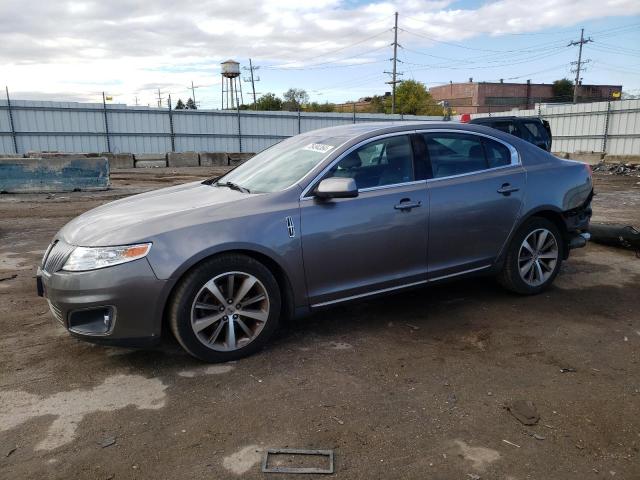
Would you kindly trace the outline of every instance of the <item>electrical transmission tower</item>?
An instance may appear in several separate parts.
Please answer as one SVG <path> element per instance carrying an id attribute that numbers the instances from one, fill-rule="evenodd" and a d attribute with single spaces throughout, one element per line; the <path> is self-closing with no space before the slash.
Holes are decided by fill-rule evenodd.
<path id="1" fill-rule="evenodd" d="M 571 41 L 567 46 L 579 46 L 578 56 L 578 60 L 575 62 L 571 62 L 571 64 L 576 66 L 576 68 L 571 70 L 571 71 L 576 73 L 574 88 L 573 99 L 573 103 L 577 103 L 580 83 L 581 80 L 580 77 L 581 70 L 585 70 L 585 68 L 582 68 L 583 64 L 591 62 L 588 60 L 582 60 L 582 53 L 583 45 L 594 41 L 590 37 L 586 39 L 584 37 L 584 27 L 581 30 L 581 36 L 579 41 Z"/>
<path id="2" fill-rule="evenodd" d="M 162 106 L 162 102 L 164 97 L 162 97 L 160 88 L 158 88 L 158 108 L 161 108 Z"/>
<path id="3" fill-rule="evenodd" d="M 392 85 L 392 104 L 391 113 L 394 114 L 396 107 L 396 84 L 400 83 L 402 80 L 397 80 L 397 76 L 401 76 L 402 73 L 397 72 L 397 49 L 399 45 L 397 40 L 398 34 L 398 12 L 395 12 L 394 35 L 394 42 L 392 43 L 393 49 L 392 68 L 392 72 L 383 72 L 392 76 L 392 80 L 384 83 Z"/>
<path id="4" fill-rule="evenodd" d="M 250 82 L 252 87 L 253 100 L 253 104 L 254 110 L 257 110 L 255 85 L 255 82 L 260 81 L 260 76 L 254 76 L 254 71 L 259 69 L 259 66 L 253 66 L 251 58 L 249 60 L 249 67 L 243 67 L 243 70 L 246 70 L 250 72 L 250 76 L 243 78 L 243 82 Z"/>

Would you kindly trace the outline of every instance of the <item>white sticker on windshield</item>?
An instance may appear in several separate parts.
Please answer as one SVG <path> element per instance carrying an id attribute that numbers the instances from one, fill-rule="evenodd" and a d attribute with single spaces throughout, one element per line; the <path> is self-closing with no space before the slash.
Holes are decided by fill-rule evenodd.
<path id="1" fill-rule="evenodd" d="M 314 143 L 312 143 L 302 148 L 304 149 L 302 150 L 308 150 L 323 153 L 325 153 L 329 151 L 334 148 L 333 146 L 329 145 Z"/>

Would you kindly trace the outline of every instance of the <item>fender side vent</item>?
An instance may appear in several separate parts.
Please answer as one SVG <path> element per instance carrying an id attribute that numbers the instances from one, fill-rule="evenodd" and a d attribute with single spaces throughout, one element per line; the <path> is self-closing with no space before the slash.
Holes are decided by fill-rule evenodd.
<path id="1" fill-rule="evenodd" d="M 295 228 L 292 217 L 287 215 L 286 220 L 287 228 L 289 237 L 291 238 L 295 237 Z"/>

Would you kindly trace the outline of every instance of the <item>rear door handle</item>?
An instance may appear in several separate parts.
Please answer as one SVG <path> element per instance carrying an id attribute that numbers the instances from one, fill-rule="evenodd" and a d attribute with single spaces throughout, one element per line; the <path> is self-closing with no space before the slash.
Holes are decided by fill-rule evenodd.
<path id="1" fill-rule="evenodd" d="M 504 183 L 497 191 L 497 193 L 499 193 L 505 196 L 509 196 L 512 192 L 516 192 L 520 189 L 518 187 L 514 187 L 509 184 L 510 183 Z"/>
<path id="2" fill-rule="evenodd" d="M 420 201 L 416 202 L 411 202 L 411 200 L 407 198 L 406 199 L 402 199 L 399 203 L 394 206 L 394 209 L 403 211 L 406 210 L 410 210 L 421 206 L 421 202 Z"/>

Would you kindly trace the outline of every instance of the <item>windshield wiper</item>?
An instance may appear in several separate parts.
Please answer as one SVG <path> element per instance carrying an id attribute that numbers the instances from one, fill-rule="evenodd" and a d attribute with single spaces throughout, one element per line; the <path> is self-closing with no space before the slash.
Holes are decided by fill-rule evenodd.
<path id="1" fill-rule="evenodd" d="M 234 190 L 236 190 L 245 193 L 251 193 L 250 190 L 237 184 L 232 182 L 227 181 L 225 182 L 217 182 L 216 185 L 221 186 L 225 186 Z"/>

